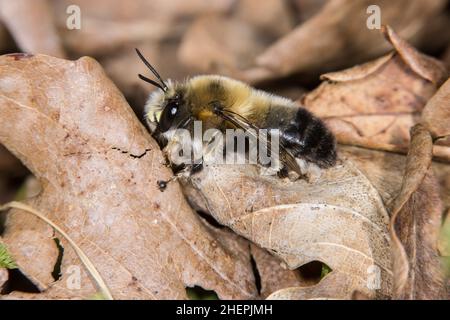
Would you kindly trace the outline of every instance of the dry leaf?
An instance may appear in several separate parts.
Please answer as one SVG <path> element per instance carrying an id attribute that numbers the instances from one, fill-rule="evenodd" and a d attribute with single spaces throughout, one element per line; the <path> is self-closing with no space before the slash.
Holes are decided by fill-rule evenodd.
<path id="1" fill-rule="evenodd" d="M 165 193 L 158 190 L 156 180 L 170 178 L 171 172 L 162 165 L 163 158 L 156 144 L 135 117 L 123 98 L 93 59 L 85 58 L 72 62 L 44 56 L 29 56 L 16 54 L 0 57 L 0 112 L 4 121 L 0 131 L 0 141 L 26 164 L 43 185 L 43 191 L 38 197 L 27 202 L 44 213 L 68 233 L 94 263 L 115 298 L 141 298 L 164 299 L 185 298 L 185 286 L 197 285 L 209 290 L 215 290 L 220 298 L 255 298 L 256 291 L 249 257 L 222 247 L 186 203 L 177 183 L 170 184 Z M 26 230 L 32 230 L 44 238 L 33 244 L 35 249 L 52 239 L 52 230 L 42 223 L 36 222 L 25 214 L 14 210 L 8 216 L 5 233 L 5 241 L 13 254 L 23 273 L 41 285 L 50 287 L 40 297 L 74 298 L 96 293 L 88 277 L 82 272 L 82 290 L 68 290 L 66 286 L 74 266 L 82 268 L 72 249 L 60 238 L 64 253 L 61 269 L 63 276 L 53 284 L 39 274 L 51 274 L 49 261 L 54 255 L 24 257 L 18 241 Z M 26 258 L 35 259 L 33 264 L 24 263 Z"/>
<path id="2" fill-rule="evenodd" d="M 420 124 L 411 129 L 411 145 L 408 153 L 404 176 L 401 190 L 393 204 L 391 214 L 390 232 L 392 240 L 394 280 L 394 298 L 411 299 L 432 299 L 443 298 L 445 291 L 442 272 L 436 248 L 442 213 L 442 206 L 436 181 L 430 168 L 432 157 L 433 142 L 430 133 Z"/>
<path id="3" fill-rule="evenodd" d="M 306 107 L 325 120 L 336 136 L 339 143 L 362 146 L 369 148 L 405 153 L 409 143 L 409 129 L 417 122 L 426 103 L 436 91 L 436 86 L 432 83 L 440 83 L 447 73 L 442 64 L 418 52 L 396 36 L 388 27 L 387 31 L 394 42 L 396 51 L 371 62 L 342 71 L 330 73 L 321 76 L 325 81 L 316 89 L 304 97 L 301 103 Z M 450 150 L 442 149 L 434 151 L 436 157 L 450 160 Z"/>
<path id="4" fill-rule="evenodd" d="M 54 15 L 57 19 L 61 34 L 66 46 L 72 51 L 80 55 L 93 54 L 97 55 L 108 54 L 113 50 L 132 44 L 142 42 L 153 42 L 165 39 L 179 37 L 186 27 L 191 18 L 201 14 L 217 12 L 225 12 L 229 10 L 235 0 L 220 0 L 216 1 L 194 0 L 189 1 L 177 0 L 168 2 L 163 0 L 139 0 L 130 2 L 126 0 L 99 0 L 95 1 L 85 0 L 52 0 Z M 68 30 L 66 26 L 66 8 L 70 5 L 76 5 L 81 8 L 82 20 L 82 26 L 80 30 Z"/>
<path id="5" fill-rule="evenodd" d="M 301 72 L 317 73 L 360 63 L 386 52 L 389 48 L 380 35 L 377 29 L 371 30 L 365 26 L 368 18 L 367 7 L 375 4 L 380 6 L 382 23 L 391 25 L 402 37 L 411 41 L 415 44 L 425 43 L 429 45 L 433 45 L 427 36 L 428 22 L 432 21 L 441 24 L 435 28 L 443 31 L 438 38 L 434 37 L 440 47 L 448 41 L 447 35 L 444 31 L 448 29 L 448 21 L 441 19 L 443 9 L 446 4 L 446 0 L 435 0 L 431 1 L 419 0 L 413 2 L 405 0 L 393 1 L 382 0 L 378 1 L 366 0 L 362 1 L 340 0 L 329 0 L 320 11 L 320 12 L 272 45 L 256 59 L 256 69 L 264 69 L 270 71 L 262 74 L 260 78 L 255 77 L 255 71 L 249 70 L 245 77 L 248 81 L 255 82 Z"/>
<path id="6" fill-rule="evenodd" d="M 447 79 L 449 74 L 448 71 L 443 63 L 432 57 L 423 54 L 410 45 L 397 34 L 393 30 L 390 26 L 384 26 L 382 31 L 388 41 L 393 45 L 397 52 L 412 70 L 425 79 L 439 86 Z"/>
<path id="7" fill-rule="evenodd" d="M 312 261 L 320 261 L 326 264 L 336 273 L 347 275 L 338 279 L 351 279 L 352 285 L 341 291 L 340 298 L 350 298 L 351 292 L 358 289 L 371 297 L 389 296 L 391 288 L 391 267 L 387 229 L 388 217 L 378 193 L 363 174 L 348 161 L 344 163 L 323 172 L 318 181 L 311 183 L 305 181 L 287 182 L 275 177 L 261 176 L 255 166 L 248 165 L 236 166 L 217 165 L 207 166 L 200 172 L 191 177 L 187 189 L 191 184 L 201 195 L 205 202 L 201 207 L 207 207 L 212 215 L 220 222 L 283 260 L 289 269 L 294 269 Z M 379 290 L 370 290 L 367 285 L 367 271 L 371 267 L 378 268 L 381 280 Z"/>
<path id="8" fill-rule="evenodd" d="M 282 289 L 271 294 L 267 299 L 270 300 L 310 300 L 333 299 L 341 299 L 344 297 L 348 299 L 353 298 L 353 291 L 350 291 L 355 288 L 354 276 L 349 274 L 338 272 L 332 272 L 326 276 L 316 285 L 305 287 L 294 287 Z"/>
<path id="9" fill-rule="evenodd" d="M 16 42 L 23 52 L 32 53 L 41 53 L 59 57 L 64 57 L 65 53 L 55 26 L 53 17 L 51 11 L 51 7 L 46 0 L 17 0 L 13 1 L 5 0 L 0 0 L 0 18 L 7 27 L 13 36 Z"/>
<path id="10" fill-rule="evenodd" d="M 431 133 L 434 138 L 438 138 L 450 135 L 450 78 L 442 85 L 438 91 L 428 102 L 422 114 L 423 122 Z"/>
<path id="11" fill-rule="evenodd" d="M 283 288 L 301 286 L 306 284 L 306 281 L 301 278 L 299 273 L 295 271 L 283 268 L 281 260 L 275 257 L 263 249 L 252 244 L 251 247 L 251 253 L 256 265 L 260 278 L 261 283 L 260 294 L 262 298 L 267 298 L 272 293 Z"/>

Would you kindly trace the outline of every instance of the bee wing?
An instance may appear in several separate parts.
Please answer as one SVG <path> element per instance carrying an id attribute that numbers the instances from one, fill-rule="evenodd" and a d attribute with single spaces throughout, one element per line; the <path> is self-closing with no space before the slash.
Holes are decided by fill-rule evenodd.
<path id="1" fill-rule="evenodd" d="M 220 110 L 216 110 L 217 114 L 237 127 L 241 129 L 245 130 L 251 134 L 258 142 L 262 140 L 269 150 L 272 151 L 270 145 L 265 137 L 260 137 L 260 135 L 255 133 L 259 129 L 244 117 L 234 112 L 227 110 L 222 109 Z M 280 142 L 280 159 L 283 164 L 290 170 L 296 172 L 300 177 L 302 174 L 301 170 L 295 158 L 285 146 Z M 255 129 L 253 130 L 247 130 L 249 129 Z"/>

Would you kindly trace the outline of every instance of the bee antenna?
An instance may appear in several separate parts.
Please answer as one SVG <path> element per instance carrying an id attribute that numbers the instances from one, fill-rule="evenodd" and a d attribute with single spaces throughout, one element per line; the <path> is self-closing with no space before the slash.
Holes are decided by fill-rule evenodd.
<path id="1" fill-rule="evenodd" d="M 139 78 L 144 81 L 149 83 L 159 88 L 165 92 L 166 92 L 167 88 L 162 87 L 159 83 L 146 77 L 141 74 L 138 74 Z"/>
<path id="2" fill-rule="evenodd" d="M 158 86 L 165 92 L 166 92 L 168 88 L 166 84 L 162 78 L 156 70 L 145 58 L 140 51 L 136 48 L 135 49 L 137 53 L 140 58 L 144 63 L 150 70 L 158 79 L 161 82 L 162 86 Z M 151 82 L 146 80 L 151 80 L 149 79 L 144 77 L 146 79 L 143 79 L 143 77 L 144 76 L 140 76 L 141 79 L 145 81 L 154 84 L 154 81 Z"/>

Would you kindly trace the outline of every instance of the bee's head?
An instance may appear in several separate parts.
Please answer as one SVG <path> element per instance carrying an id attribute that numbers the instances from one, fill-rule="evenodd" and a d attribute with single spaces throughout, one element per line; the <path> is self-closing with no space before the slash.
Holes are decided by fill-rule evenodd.
<path id="1" fill-rule="evenodd" d="M 156 132 L 161 133 L 187 125 L 191 118 L 184 102 L 182 86 L 175 86 L 170 80 L 165 82 L 154 68 L 143 56 L 137 48 L 136 51 L 141 59 L 157 78 L 159 82 L 150 79 L 140 74 L 139 77 L 143 80 L 159 88 L 151 94 L 146 104 L 146 119 L 152 133 Z"/>
<path id="2" fill-rule="evenodd" d="M 167 90 L 157 89 L 150 94 L 145 106 L 145 117 L 152 133 L 163 133 L 173 129 L 182 128 L 186 128 L 192 119 L 192 116 L 189 110 L 188 110 L 184 95 L 184 86 L 180 84 L 176 85 L 169 81 L 168 82 Z"/>

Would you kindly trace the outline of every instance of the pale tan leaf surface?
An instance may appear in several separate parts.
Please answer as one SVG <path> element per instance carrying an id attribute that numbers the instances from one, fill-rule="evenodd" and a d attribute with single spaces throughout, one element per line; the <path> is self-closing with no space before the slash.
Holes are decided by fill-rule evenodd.
<path id="1" fill-rule="evenodd" d="M 430 168 L 432 159 L 432 150 L 433 144 L 431 135 L 424 126 L 419 124 L 413 127 L 411 131 L 411 143 L 406 162 L 405 170 L 401 189 L 392 206 L 391 215 L 390 231 L 392 242 L 394 281 L 395 286 L 393 296 L 394 298 L 409 299 L 434 299 L 446 297 L 443 276 L 438 256 L 437 243 L 441 223 L 442 205 L 439 195 L 438 184 Z"/>
<path id="2" fill-rule="evenodd" d="M 425 105 L 437 90 L 435 83 L 439 83 L 447 76 L 447 72 L 441 63 L 420 53 L 403 41 L 388 27 L 386 31 L 395 45 L 395 52 L 376 60 L 342 71 L 330 73 L 321 76 L 325 81 L 316 89 L 305 96 L 301 101 L 304 106 L 323 118 L 335 134 L 337 139 L 340 143 L 402 153 L 406 153 L 409 142 L 409 128 L 419 121 L 421 113 Z M 450 160 L 450 150 L 443 148 L 435 150 L 435 156 L 444 159 Z"/>
<path id="3" fill-rule="evenodd" d="M 390 206 L 396 195 L 400 192 L 402 183 L 402 177 L 400 173 L 404 171 L 405 163 L 405 156 L 399 154 L 391 153 L 363 148 L 350 146 L 340 146 L 340 152 L 341 156 L 345 157 L 352 161 L 358 168 L 370 181 L 378 191 L 386 208 Z"/>
<path id="4" fill-rule="evenodd" d="M 192 186 L 201 193 L 211 214 L 220 222 L 283 260 L 289 269 L 294 269 L 312 261 L 320 261 L 328 265 L 332 270 L 349 275 L 352 279 L 352 286 L 349 291 L 360 290 L 372 297 L 390 295 L 392 278 L 387 229 L 388 217 L 379 194 L 363 174 L 347 160 L 343 163 L 331 169 L 324 171 L 319 179 L 312 184 L 303 180 L 289 182 L 273 177 L 261 176 L 255 166 L 208 166 L 190 179 Z M 366 286 L 367 270 L 372 265 L 379 267 L 381 278 L 381 288 L 376 292 Z"/>
<path id="5" fill-rule="evenodd" d="M 248 256 L 219 244 L 186 203 L 178 185 L 173 182 L 164 193 L 158 190 L 156 180 L 170 178 L 171 172 L 162 165 L 163 158 L 156 144 L 137 120 L 121 95 L 94 60 L 85 58 L 72 62 L 44 56 L 29 56 L 17 54 L 0 57 L 0 112 L 4 120 L 0 133 L 0 141 L 26 164 L 42 184 L 43 190 L 39 196 L 27 202 L 46 214 L 73 238 L 95 265 L 115 298 L 148 298 L 152 299 L 185 298 L 185 286 L 197 285 L 216 292 L 221 298 L 255 298 L 256 290 Z M 41 285 L 50 287 L 41 297 L 72 298 L 96 293 L 90 281 L 82 272 L 81 291 L 72 290 L 67 286 L 72 266 L 83 267 L 65 241 L 60 239 L 65 250 L 61 267 L 63 276 L 54 284 L 41 273 L 51 273 L 49 260 L 54 256 L 40 256 L 34 246 L 29 257 L 20 251 L 19 240 L 27 229 L 38 233 L 43 237 L 35 247 L 52 240 L 53 231 L 47 226 L 13 210 L 8 216 L 4 238 L 24 273 Z M 34 263 L 27 264 L 25 259 L 34 259 Z"/>
<path id="6" fill-rule="evenodd" d="M 51 7 L 47 0 L 17 0 L 13 1 L 5 0 L 0 0 L 0 19 L 7 27 L 13 36 L 18 45 L 23 52 L 32 53 L 41 53 L 63 58 L 66 55 L 57 32 L 53 16 L 51 11 Z"/>
<path id="7" fill-rule="evenodd" d="M 371 1 L 331 0 L 326 3 L 317 14 L 266 49 L 256 60 L 256 68 L 262 68 L 270 71 L 259 78 L 255 77 L 253 71 L 249 72 L 246 78 L 253 82 L 284 76 L 294 73 L 302 72 L 327 71 L 344 67 L 350 58 L 354 65 L 375 57 L 388 51 L 389 47 L 383 40 L 377 29 L 371 30 L 365 26 L 368 18 L 367 9 L 369 5 L 378 5 L 381 10 L 383 24 L 390 25 L 403 37 L 417 44 L 427 42 L 431 45 L 426 26 L 430 20 L 441 24 L 435 28 L 444 31 L 449 22 L 440 19 L 446 1 L 440 0 L 429 1 L 421 0 L 412 2 L 407 0 L 393 1 Z M 439 40 L 448 41 L 441 38 Z"/>

